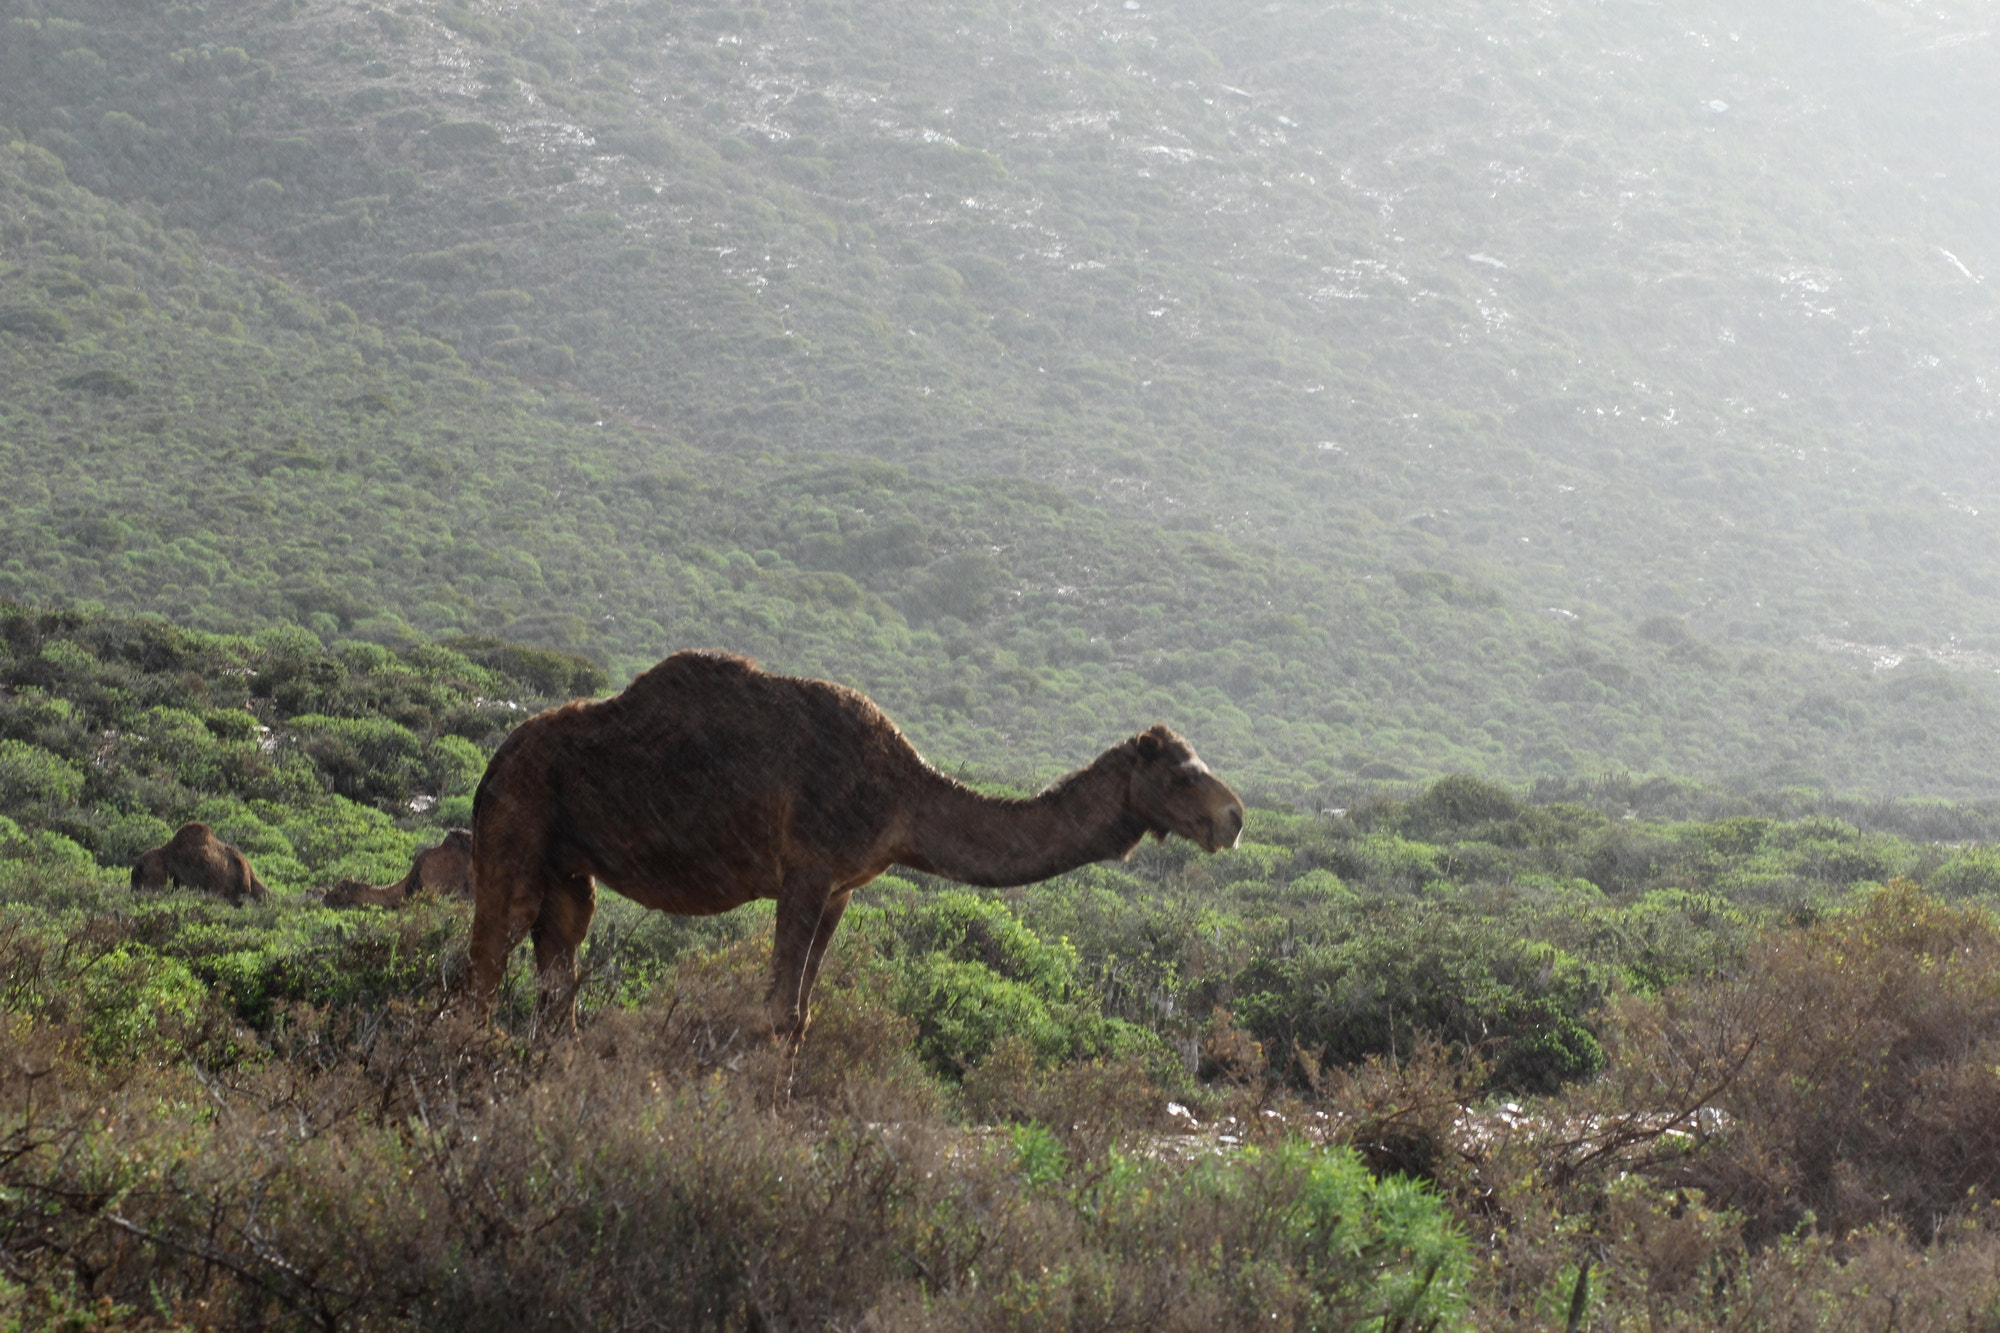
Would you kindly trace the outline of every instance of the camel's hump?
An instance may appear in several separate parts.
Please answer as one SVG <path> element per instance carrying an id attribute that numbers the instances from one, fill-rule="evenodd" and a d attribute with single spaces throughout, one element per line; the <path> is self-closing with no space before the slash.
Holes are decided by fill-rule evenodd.
<path id="1" fill-rule="evenodd" d="M 766 674 L 753 659 L 717 650 L 692 649 L 675 652 L 635 678 L 627 690 L 643 692 L 656 687 L 676 688 L 705 683 L 723 683 Z"/>

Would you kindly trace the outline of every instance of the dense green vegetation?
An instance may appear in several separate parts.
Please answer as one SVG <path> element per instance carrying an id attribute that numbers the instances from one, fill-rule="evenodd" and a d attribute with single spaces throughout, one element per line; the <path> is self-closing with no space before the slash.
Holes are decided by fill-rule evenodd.
<path id="1" fill-rule="evenodd" d="M 1203 1067 L 1198 1051 L 1219 1023 L 1258 1043 L 1271 1074 L 1308 1087 L 1319 1071 L 1436 1040 L 1487 1059 L 1494 1087 L 1547 1090 L 1601 1066 L 1593 1023 L 1606 996 L 1652 992 L 1723 972 L 1758 926 L 1808 919 L 1899 876 L 1957 898 L 2000 899 L 2000 858 L 1939 839 L 1991 836 L 2000 811 L 1934 803 L 1762 808 L 1686 785 L 1553 793 L 1583 798 L 1538 805 L 1477 778 L 1452 776 L 1405 800 L 1383 798 L 1339 814 L 1255 810 L 1241 846 L 1210 858 L 1184 843 L 1146 844 L 1124 865 L 1090 867 L 1029 888 L 979 895 L 913 875 L 882 879 L 847 922 L 895 971 L 891 1003 L 916 1026 L 918 1052 L 937 1074 L 957 1079 L 1010 1034 L 1046 1063 L 1100 1056 L 1139 1057 L 1176 1090 Z M 352 918 L 314 906 L 308 892 L 345 877 L 388 882 L 444 827 L 465 823 L 487 752 L 538 701 L 601 687 L 604 676 L 585 659 L 473 637 L 392 650 L 357 640 L 326 647 L 297 627 L 237 638 L 181 629 L 161 620 L 0 606 L 0 809 L 15 912 L 65 912 L 126 902 L 125 867 L 184 820 L 202 819 L 246 852 L 276 894 L 254 914 L 169 901 L 134 907 L 144 954 L 232 994 L 243 1022 L 266 1024 L 287 1004 L 324 1002 L 326 939 L 344 938 Z M 604 1003 L 635 1000 L 685 951 L 756 932 L 756 919 L 680 922 L 613 901 L 591 957 L 611 977 Z"/>
<path id="2" fill-rule="evenodd" d="M 398 650 L 284 629 L 230 638 L 140 617 L 0 608 L 0 1020 L 15 1058 L 0 1069 L 0 1313 L 25 1325 L 87 1316 L 110 1326 L 413 1326 L 622 1325 L 671 1307 L 681 1322 L 907 1325 L 1225 1327 L 1537 1327 L 1578 1299 L 1612 1326 L 1643 1311 L 1673 1327 L 1754 1326 L 1858 1287 L 1934 1321 L 1993 1306 L 1985 1191 L 2000 1191 L 2000 1139 L 1992 1131 L 2000 862 L 1987 843 L 2000 810 L 1930 801 L 1852 805 L 1801 795 L 1759 803 L 1682 783 L 1589 783 L 1532 798 L 1463 774 L 1334 814 L 1255 809 L 1242 845 L 1212 857 L 1174 841 L 1024 889 L 976 892 L 909 875 L 884 876 L 850 910 L 798 1060 L 746 1040 L 734 1016 L 761 995 L 769 905 L 702 920 L 653 915 L 608 894 L 583 959 L 582 1038 L 538 1041 L 525 953 L 506 981 L 498 1031 L 472 1029 L 449 1005 L 463 980 L 469 904 L 423 898 L 403 912 L 328 910 L 310 889 L 343 875 L 388 879 L 449 820 L 522 701 L 602 684 L 588 660 L 474 637 Z M 250 853 L 274 892 L 258 905 L 126 889 L 125 863 L 182 818 L 205 817 Z"/>
<path id="3" fill-rule="evenodd" d="M 709 642 L 867 687 L 929 748 L 994 774 L 1056 773 L 1120 732 L 1166 716 L 1250 788 L 1299 797 L 1352 781 L 1471 771 L 1514 780 L 1614 769 L 1894 794 L 1987 792 L 1995 623 L 1984 457 L 1992 325 L 1979 284 L 1983 88 L 1953 41 L 1970 18 L 1856 9 L 1804 36 L 1778 12 L 1454 5 L 1430 27 L 1366 5 L 1266 11 L 934 8 L 917 17 L 840 4 L 230 9 L 8 0 L 0 178 L 0 357 L 15 494 L 0 542 L 0 593 L 83 598 L 235 634 L 282 622 L 387 643 L 477 631 L 589 654 L 620 678 L 676 646 Z"/>

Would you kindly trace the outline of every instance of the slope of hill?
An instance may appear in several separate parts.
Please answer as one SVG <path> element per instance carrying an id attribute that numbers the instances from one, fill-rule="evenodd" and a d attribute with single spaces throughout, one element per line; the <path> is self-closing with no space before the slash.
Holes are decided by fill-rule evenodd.
<path id="1" fill-rule="evenodd" d="M 1981 265 L 1990 133 L 1948 109 L 1992 101 L 1971 16 L 1855 8 L 1801 36 L 1777 9 L 1449 6 L 1414 19 L 1376 6 L 1104 6 L 634 5 L 148 11 L 70 0 L 9 8 L 0 115 L 29 140 L 8 149 L 7 436 L 22 483 L 4 542 L 6 591 L 161 610 L 219 629 L 298 619 L 332 639 L 491 630 L 592 653 L 620 674 L 681 643 L 716 642 L 868 687 L 943 761 L 1049 773 L 1157 714 L 1183 725 L 1218 765 L 1273 793 L 1455 767 L 1515 776 L 1617 766 L 1763 781 L 1961 793 L 1988 790 L 2000 630 L 1987 507 L 1993 325 Z"/>

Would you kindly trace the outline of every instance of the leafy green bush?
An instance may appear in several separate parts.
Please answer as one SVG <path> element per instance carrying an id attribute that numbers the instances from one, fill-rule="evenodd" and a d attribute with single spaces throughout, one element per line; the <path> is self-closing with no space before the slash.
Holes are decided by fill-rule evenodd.
<path id="1" fill-rule="evenodd" d="M 948 887 L 921 899 L 890 908 L 886 922 L 910 957 L 939 956 L 960 962 L 977 964 L 999 977 L 1025 986 L 1051 1003 L 1065 998 L 1074 974 L 1074 952 L 1064 944 L 1050 945 L 1025 925 L 1007 905 L 965 889 Z"/>
<path id="2" fill-rule="evenodd" d="M 84 773 L 77 766 L 38 746 L 14 739 L 0 740 L 0 800 L 10 807 L 71 804 L 76 801 L 84 787 Z"/>
<path id="3" fill-rule="evenodd" d="M 154 707 L 133 719 L 133 731 L 125 738 L 133 761 L 157 768 L 185 786 L 199 791 L 225 788 L 231 767 L 241 767 L 242 746 L 248 739 L 240 734 L 233 743 L 220 738 L 203 717 L 184 709 Z M 255 720 L 245 713 L 243 718 L 253 736 Z"/>
<path id="4" fill-rule="evenodd" d="M 443 641 L 442 647 L 524 685 L 532 695 L 553 698 L 589 697 L 601 692 L 609 682 L 602 668 L 587 659 L 554 650 L 534 648 L 481 636 L 460 636 Z"/>
<path id="5" fill-rule="evenodd" d="M 1986 845 L 1958 849 L 1925 878 L 1926 886 L 1934 891 L 1954 897 L 1973 897 L 2000 898 L 2000 850 Z"/>
<path id="6" fill-rule="evenodd" d="M 461 737 L 445 734 L 432 739 L 428 750 L 426 776 L 432 790 L 445 799 L 471 795 L 483 776 L 488 756 L 475 745 Z"/>
<path id="7" fill-rule="evenodd" d="M 1611 984 L 1608 972 L 1552 946 L 1503 936 L 1481 921 L 1434 910 L 1409 911 L 1369 920 L 1341 943 L 1301 947 L 1288 957 L 1260 958 L 1235 979 L 1235 1016 L 1280 1061 L 1292 1050 L 1303 1050 L 1317 1064 L 1350 1064 L 1370 1053 L 1412 1048 L 1426 1035 L 1489 1054 L 1501 1086 L 1543 1090 L 1601 1068 L 1605 1055 L 1587 1025 Z"/>
<path id="8" fill-rule="evenodd" d="M 308 713 L 290 719 L 301 750 L 312 759 L 323 774 L 331 791 L 350 800 L 372 803 L 388 810 L 405 807 L 414 791 L 426 784 L 425 748 L 420 738 L 407 728 L 383 717 L 337 718 Z"/>
<path id="9" fill-rule="evenodd" d="M 987 1055 L 1003 1036 L 1019 1037 L 1044 1059 L 1054 1059 L 1067 1051 L 1071 1037 L 1052 1012 L 1050 1002 L 1033 987 L 1007 978 L 982 963 L 920 953 L 902 969 L 895 998 L 896 1010 L 918 1023 L 918 1050 L 933 1069 L 957 1076 Z"/>

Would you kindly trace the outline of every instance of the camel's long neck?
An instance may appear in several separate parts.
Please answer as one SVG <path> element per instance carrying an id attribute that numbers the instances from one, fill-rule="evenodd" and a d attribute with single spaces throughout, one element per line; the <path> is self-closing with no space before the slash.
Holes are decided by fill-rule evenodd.
<path id="1" fill-rule="evenodd" d="M 1146 822 L 1127 808 L 1127 775 L 1113 755 L 1108 755 L 1037 796 L 1021 800 L 987 797 L 933 771 L 912 807 L 907 846 L 897 860 L 911 867 L 970 884 L 1001 888 L 1033 882 L 1094 861 L 1123 858 L 1147 832 Z"/>

